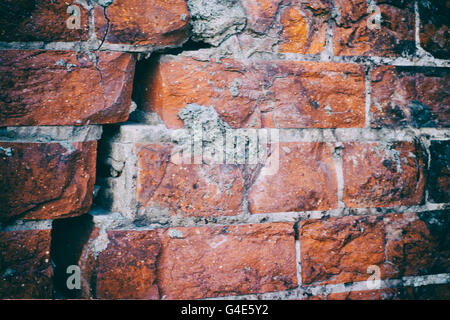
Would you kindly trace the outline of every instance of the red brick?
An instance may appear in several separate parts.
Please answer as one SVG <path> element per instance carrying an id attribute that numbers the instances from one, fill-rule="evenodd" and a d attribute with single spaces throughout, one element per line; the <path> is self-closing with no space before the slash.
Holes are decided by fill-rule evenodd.
<path id="1" fill-rule="evenodd" d="M 327 23 L 330 17 L 331 9 L 331 2 L 326 0 L 317 0 L 305 2 L 293 0 L 291 6 L 284 9 L 281 15 L 281 19 L 282 31 L 280 36 L 281 40 L 279 52 L 291 52 L 303 54 L 318 54 L 325 50 Z"/>
<path id="2" fill-rule="evenodd" d="M 96 5 L 95 12 L 96 25 L 95 26 L 97 38 L 108 43 L 119 44 L 144 45 L 166 46 L 180 44 L 187 40 L 189 23 L 189 14 L 185 0 L 146 1 L 136 0 L 128 0 L 126 1 L 115 1 L 106 8 Z"/>
<path id="3" fill-rule="evenodd" d="M 4 221 L 18 218 L 25 219 L 51 219 L 81 215 L 87 212 L 90 208 L 95 180 L 96 156 L 96 141 L 80 143 L 20 143 L 0 142 L 0 204 L 0 220 Z"/>
<path id="4" fill-rule="evenodd" d="M 431 274 L 448 273 L 450 269 L 449 259 L 450 255 L 448 234 L 449 224 L 448 212 L 443 211 L 441 212 L 431 212 L 419 214 L 412 213 L 400 215 L 401 214 L 391 214 L 385 217 L 386 233 L 386 251 L 388 263 L 387 264 L 386 272 L 389 277 L 398 278 L 405 276 L 413 276 Z"/>
<path id="5" fill-rule="evenodd" d="M 266 32 L 274 23 L 277 12 L 281 4 L 284 4 L 285 0 L 241 0 L 241 4 L 245 11 L 247 16 L 247 28 L 248 28 L 257 32 L 262 33 Z"/>
<path id="6" fill-rule="evenodd" d="M 207 216 L 234 215 L 239 214 L 242 210 L 245 177 L 243 165 L 186 164 L 180 165 L 171 161 L 170 155 L 173 149 L 172 145 L 149 144 L 151 145 L 138 145 L 136 149 L 138 160 L 139 173 L 137 181 L 137 197 L 141 204 L 145 206 L 168 208 L 172 214 L 179 214 L 191 216 Z"/>
<path id="7" fill-rule="evenodd" d="M 183 123 L 176 114 L 188 104 L 195 103 L 205 106 L 213 106 L 223 120 L 233 127 L 311 128 L 360 127 L 364 125 L 364 106 L 365 102 L 364 71 L 360 65 L 334 63 L 286 61 L 275 61 L 257 60 L 253 62 L 246 62 L 234 60 L 223 60 L 219 63 L 199 61 L 193 58 L 166 56 L 153 68 L 149 68 L 139 81 L 142 86 L 144 111 L 156 111 L 168 128 L 181 128 Z"/>
<path id="8" fill-rule="evenodd" d="M 372 22 L 375 14 L 370 12 L 367 0 L 334 0 L 334 6 L 338 12 L 336 27 L 334 31 L 334 49 L 335 55 L 344 56 L 387 56 L 394 57 L 402 55 L 402 53 L 410 53 L 414 50 L 415 42 L 415 32 L 414 5 L 412 1 L 394 0 L 387 1 L 383 0 L 374 0 L 382 15 L 382 20 L 379 30 Z"/>
<path id="9" fill-rule="evenodd" d="M 107 231 L 108 242 L 109 241 L 106 249 L 98 254 L 97 262 L 98 266 L 96 274 L 96 298 L 101 299 L 159 299 L 159 295 L 156 276 L 156 265 L 161 246 L 158 235 L 155 231 Z"/>
<path id="10" fill-rule="evenodd" d="M 428 187 L 428 191 L 429 201 L 437 203 L 441 203 L 450 202 L 450 160 L 449 156 L 450 152 L 450 143 L 449 139 L 444 141 L 431 141 L 430 152 L 431 159 L 429 172 Z"/>
<path id="11" fill-rule="evenodd" d="M 0 95 L 0 126 L 66 125 L 103 124 L 127 121 L 131 100 L 132 82 L 134 74 L 134 59 L 132 55 L 124 53 L 100 52 L 93 56 L 82 53 L 63 51 L 19 51 L 14 50 L 0 52 L 0 85 L 3 89 Z M 98 60 L 97 64 L 92 61 L 93 57 Z"/>
<path id="12" fill-rule="evenodd" d="M 158 279 L 161 295 L 167 299 L 192 299 L 286 290 L 297 286 L 295 254 L 295 246 L 293 225 L 285 223 L 220 227 L 186 228 L 177 228 L 178 235 L 174 240 L 170 236 L 170 230 L 163 233 L 163 249 L 158 266 Z"/>
<path id="13" fill-rule="evenodd" d="M 327 210 L 337 208 L 338 203 L 337 198 L 337 179 L 332 154 L 333 150 L 330 144 L 324 143 L 280 143 L 279 148 L 279 169 L 277 173 L 272 175 L 263 175 L 259 174 L 255 179 L 248 195 L 249 207 L 250 212 L 255 213 L 282 212 L 320 210 Z"/>
<path id="14" fill-rule="evenodd" d="M 51 244 L 50 230 L 30 230 L 26 231 L 14 231 L 0 232 L 0 299 L 52 299 L 52 270 L 50 260 L 50 242 Z"/>
<path id="15" fill-rule="evenodd" d="M 379 143 L 373 142 L 362 143 L 358 142 L 344 143 L 343 160 L 344 190 L 344 201 L 347 206 L 352 208 L 363 207 L 383 207 L 415 205 L 422 203 L 424 196 L 424 189 L 426 182 L 426 173 L 424 169 L 427 162 L 422 148 L 418 143 L 408 142 Z"/>
<path id="16" fill-rule="evenodd" d="M 333 218 L 326 220 L 305 220 L 299 226 L 299 235 L 301 251 L 302 280 L 304 285 L 319 284 L 344 283 L 369 280 L 371 274 L 367 273 L 367 268 L 372 265 L 380 267 L 381 276 L 384 277 L 385 250 L 384 224 L 381 217 L 345 217 L 341 218 Z"/>
<path id="17" fill-rule="evenodd" d="M 0 0 L 0 41 L 10 42 L 21 41 L 42 41 L 46 42 L 59 41 L 73 41 L 88 40 L 89 36 L 88 23 L 89 15 L 88 11 L 82 6 L 73 1 L 57 0 Z M 76 5 L 80 10 L 80 29 L 68 29 L 67 22 L 71 15 L 67 12 L 69 5 Z"/>
<path id="18" fill-rule="evenodd" d="M 420 40 L 422 48 L 431 53 L 437 58 L 444 59 L 448 59 L 450 51 L 450 41 L 449 22 L 448 18 L 450 15 L 450 0 L 430 0 L 428 1 L 419 1 L 419 10 L 421 22 L 420 27 Z"/>
<path id="19" fill-rule="evenodd" d="M 449 89 L 450 77 L 449 68 L 400 67 L 388 66 L 382 66 L 374 69 L 371 75 L 372 89 L 372 127 L 380 127 L 384 126 L 393 127 L 402 126 L 425 127 L 450 127 L 450 96 Z"/>
<path id="20" fill-rule="evenodd" d="M 277 35 L 279 38 L 279 51 L 306 54 L 317 54 L 323 51 L 325 47 L 325 38 L 327 26 L 331 11 L 331 2 L 327 0 L 318 0 L 305 2 L 297 0 L 246 0 L 241 2 L 246 12 L 248 20 L 247 28 L 259 33 L 267 34 L 270 29 L 277 29 Z M 280 22 L 275 18 L 278 14 L 280 17 Z"/>

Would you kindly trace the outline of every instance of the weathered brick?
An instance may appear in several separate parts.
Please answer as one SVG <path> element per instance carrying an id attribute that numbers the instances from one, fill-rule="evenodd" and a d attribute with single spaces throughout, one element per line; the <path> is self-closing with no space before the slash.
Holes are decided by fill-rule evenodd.
<path id="1" fill-rule="evenodd" d="M 280 143 L 279 148 L 279 169 L 276 174 L 268 175 L 259 175 L 254 179 L 253 184 L 248 193 L 249 209 L 251 213 L 285 212 L 295 211 L 326 210 L 337 208 L 338 204 L 337 197 L 337 181 L 334 163 L 332 157 L 333 150 L 332 146 L 326 143 Z"/>
<path id="2" fill-rule="evenodd" d="M 134 58 L 130 54 L 114 52 L 101 52 L 94 54 L 79 53 L 64 51 L 20 51 L 13 50 L 0 52 L 0 85 L 2 89 L 0 96 L 0 126 L 65 125 L 100 124 L 122 122 L 128 119 L 131 100 L 132 82 L 134 74 Z"/>
<path id="3" fill-rule="evenodd" d="M 12 231 L 0 232 L 0 299 L 52 299 L 52 271 L 50 259 L 50 245 L 51 239 L 50 234 L 51 230 L 29 230 L 25 231 Z"/>
<path id="4" fill-rule="evenodd" d="M 423 127 L 446 127 L 450 126 L 450 93 L 449 89 L 450 77 L 449 68 L 400 67 L 388 66 L 382 66 L 374 69 L 371 74 L 372 92 L 372 127 L 381 127 L 385 126 L 392 127 L 404 126 Z"/>
<path id="5" fill-rule="evenodd" d="M 408 142 L 394 142 L 390 143 L 376 142 L 370 143 L 353 142 L 344 144 L 343 157 L 344 192 L 344 202 L 349 207 L 386 207 L 402 205 L 417 205 L 423 202 L 426 180 L 426 173 L 424 169 L 427 162 L 422 146 L 418 143 Z"/>
<path id="6" fill-rule="evenodd" d="M 382 217 L 345 217 L 323 220 L 307 220 L 300 223 L 299 228 L 299 235 L 301 250 L 302 280 L 304 285 L 354 282 L 368 280 L 371 274 L 367 273 L 368 267 L 374 265 L 380 268 L 381 276 L 384 277 L 385 249 L 385 237 Z"/>
<path id="7" fill-rule="evenodd" d="M 450 201 L 450 141 L 446 140 L 447 141 L 431 141 L 430 152 L 431 159 L 428 183 L 428 196 L 430 201 L 437 203 L 444 203 Z"/>
<path id="8" fill-rule="evenodd" d="M 186 2 L 185 0 L 147 1 L 133 0 L 117 0 L 105 8 L 96 4 L 95 13 L 95 19 L 96 23 L 95 28 L 97 38 L 107 43 L 118 44 L 145 45 L 165 46 L 180 44 L 187 40 L 189 25 L 189 14 Z"/>
<path id="9" fill-rule="evenodd" d="M 59 41 L 74 41 L 87 40 L 89 36 L 88 22 L 89 16 L 88 10 L 83 6 L 73 1 L 69 2 L 64 0 L 0 0 L 0 41 L 10 42 L 21 41 L 42 41 L 46 42 Z M 74 5 L 79 9 L 80 15 L 80 28 L 69 28 L 67 22 L 71 15 L 67 12 L 70 5 Z"/>
<path id="10" fill-rule="evenodd" d="M 138 160 L 139 173 L 137 181 L 137 198 L 144 206 L 168 208 L 172 214 L 180 214 L 192 216 L 208 216 L 235 215 L 241 212 L 244 193 L 245 172 L 242 165 L 220 164 L 176 164 L 171 159 L 171 154 L 174 149 L 172 145 L 149 144 L 151 145 L 138 145 L 136 149 Z"/>
<path id="11" fill-rule="evenodd" d="M 324 50 L 326 41 L 327 20 L 329 20 L 331 11 L 331 2 L 327 0 L 321 0 L 307 1 L 295 0 L 290 2 L 290 6 L 284 9 L 281 15 L 281 19 L 282 31 L 280 37 L 281 42 L 279 52 L 291 52 L 305 54 L 319 54 Z"/>
<path id="12" fill-rule="evenodd" d="M 80 215 L 86 213 L 89 209 L 91 204 L 95 180 L 96 154 L 96 141 L 91 142 L 39 143 L 22 143 L 0 142 L 0 204 L 0 220 L 4 221 L 18 218 L 25 219 L 50 219 Z"/>
<path id="13" fill-rule="evenodd" d="M 431 53 L 437 58 L 444 59 L 448 59 L 450 51 L 450 41 L 449 22 L 448 18 L 450 15 L 450 0 L 430 0 L 426 1 L 418 1 L 421 22 L 420 25 L 420 40 L 422 48 Z"/>
<path id="14" fill-rule="evenodd" d="M 165 56 L 139 80 L 143 94 L 142 103 L 144 111 L 156 111 L 168 128 L 180 128 L 184 123 L 176 116 L 187 104 L 194 103 L 205 106 L 213 106 L 223 120 L 233 127 L 310 128 L 362 127 L 364 123 L 364 104 L 365 99 L 364 70 L 360 65 L 334 63 L 286 61 L 267 61 L 259 60 L 248 62 L 226 59 L 219 62 L 206 62 L 183 56 Z"/>
<path id="15" fill-rule="evenodd" d="M 265 35 L 269 38 L 278 39 L 277 44 L 278 52 L 288 52 L 306 54 L 317 54 L 322 52 L 325 48 L 327 23 L 330 18 L 331 8 L 331 1 L 327 0 L 316 0 L 312 1 L 294 0 L 246 0 L 241 3 L 246 12 L 248 21 L 247 28 L 250 34 L 256 33 Z M 247 44 L 254 43 L 255 38 L 240 36 L 240 46 L 245 48 Z"/>
<path id="16" fill-rule="evenodd" d="M 293 225 L 286 223 L 273 223 L 271 224 L 192 228 L 180 228 L 167 230 L 163 236 L 163 248 L 158 266 L 158 282 L 162 296 L 167 299 L 191 299 L 286 290 L 297 286 L 295 255 L 295 246 Z"/>
<path id="17" fill-rule="evenodd" d="M 448 211 L 440 211 L 417 214 L 413 213 L 399 215 L 401 214 L 390 214 L 384 218 L 386 227 L 386 252 L 387 258 L 386 275 L 392 278 L 400 278 L 404 276 L 413 276 L 431 274 L 448 273 L 450 269 L 449 259 L 450 255 L 448 234 L 450 223 Z"/>
<path id="18" fill-rule="evenodd" d="M 336 23 L 336 27 L 334 31 L 334 51 L 336 55 L 343 56 L 399 56 L 405 53 L 410 53 L 414 51 L 415 45 L 415 34 L 414 3 L 408 0 L 374 0 L 377 9 L 370 8 L 367 0 L 334 0 L 334 7 L 337 12 Z M 377 24 L 374 17 L 379 16 L 377 12 L 381 13 L 381 23 Z"/>
<path id="19" fill-rule="evenodd" d="M 157 231 L 107 231 L 108 243 L 106 249 L 99 253 L 97 260 L 98 268 L 96 271 L 96 298 L 101 299 L 159 299 L 159 295 L 156 277 L 156 265 L 161 246 Z"/>

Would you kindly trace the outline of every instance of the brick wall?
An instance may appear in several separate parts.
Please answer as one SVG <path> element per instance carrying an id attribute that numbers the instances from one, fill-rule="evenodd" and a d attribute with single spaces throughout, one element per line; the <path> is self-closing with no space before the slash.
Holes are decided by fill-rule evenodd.
<path id="1" fill-rule="evenodd" d="M 72 0 L 0 0 L 0 298 L 169 299 L 233 298 L 284 299 L 448 299 L 450 295 L 449 234 L 450 45 L 448 21 L 450 1 L 434 0 L 211 0 Z M 79 286 L 68 288 L 72 266 L 79 266 Z"/>

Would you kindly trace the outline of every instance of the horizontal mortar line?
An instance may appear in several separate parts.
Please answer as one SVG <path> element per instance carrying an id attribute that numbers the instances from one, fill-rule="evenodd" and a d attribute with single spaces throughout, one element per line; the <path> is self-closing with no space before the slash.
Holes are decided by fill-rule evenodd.
<path id="1" fill-rule="evenodd" d="M 151 53 L 151 52 L 163 49 L 168 49 L 181 47 L 182 44 L 176 45 L 169 45 L 165 46 L 157 45 L 139 45 L 121 44 L 103 43 L 103 45 L 99 39 L 75 42 L 43 42 L 39 41 L 29 42 L 0 42 L 0 50 L 40 50 L 57 51 L 61 50 L 66 51 L 78 51 L 82 50 L 99 51 L 113 51 L 135 53 Z"/>
<path id="2" fill-rule="evenodd" d="M 243 59 L 235 58 L 238 60 L 246 60 L 250 61 L 265 60 L 296 61 L 327 62 L 365 64 L 388 64 L 398 66 L 450 67 L 450 60 L 438 59 L 431 56 L 432 55 L 423 57 L 415 56 L 411 58 L 403 57 L 360 56 L 332 56 L 328 59 L 324 59 L 322 55 L 306 55 L 295 53 L 279 53 L 263 52 L 264 57 L 250 58 Z M 0 42 L 0 50 L 46 50 L 53 51 L 62 50 L 77 51 L 81 48 L 94 51 L 114 51 L 138 53 L 147 53 L 161 49 L 174 48 L 180 47 L 180 45 L 159 46 L 157 45 L 137 45 L 123 44 L 103 43 L 100 48 L 101 41 L 97 39 L 95 40 L 73 42 L 44 42 L 40 41 L 26 42 Z M 214 49 L 210 53 L 215 54 Z M 238 51 L 234 54 L 238 55 Z"/>
<path id="3" fill-rule="evenodd" d="M 330 142 L 365 141 L 411 141 L 416 137 L 422 136 L 434 140 L 450 140 L 450 128 L 416 128 L 408 127 L 397 129 L 383 128 L 379 129 L 367 128 L 336 128 L 332 129 L 310 128 L 247 128 L 229 129 L 242 131 L 244 135 L 247 130 L 256 130 L 256 132 L 261 132 L 269 130 L 277 130 L 279 133 L 279 142 Z M 120 143 L 127 144 L 140 143 L 167 142 L 183 129 L 169 129 L 162 125 L 152 125 L 133 123 L 126 123 L 120 127 L 120 132 L 114 137 L 109 140 L 113 143 Z"/>
<path id="4" fill-rule="evenodd" d="M 370 282 L 368 281 L 355 282 L 350 284 L 332 284 L 312 287 L 300 286 L 296 288 L 283 291 L 277 291 L 265 293 L 242 295 L 220 297 L 208 298 L 202 300 L 256 300 L 289 299 L 300 299 L 312 296 L 328 295 L 332 293 L 337 293 L 380 290 L 385 289 L 408 287 L 418 287 L 430 285 L 450 284 L 450 273 L 443 273 L 441 274 L 437 274 L 421 276 L 414 276 L 404 277 L 400 279 L 392 279 L 380 280 L 379 286 L 375 288 L 369 289 Z"/>
<path id="5" fill-rule="evenodd" d="M 0 223 L 0 232 L 17 231 L 39 230 L 47 230 L 52 229 L 52 224 L 53 220 L 18 220 L 13 223 L 14 224 L 5 225 L 7 224 L 4 225 Z"/>
<path id="6" fill-rule="evenodd" d="M 102 134 L 103 129 L 101 125 L 87 125 L 83 126 L 25 126 L 21 127 L 17 126 L 1 127 L 0 130 L 0 142 L 4 142 L 33 143 L 68 142 L 78 142 L 95 141 L 100 139 Z"/>
<path id="7" fill-rule="evenodd" d="M 379 215 L 392 214 L 417 213 L 442 210 L 450 208 L 450 203 L 442 203 L 438 204 L 428 203 L 424 205 L 414 206 L 406 206 L 379 208 L 345 208 L 323 211 L 285 212 L 257 214 L 248 215 L 244 214 L 233 216 L 203 217 L 194 217 L 170 216 L 167 223 L 160 223 L 153 221 L 144 226 L 136 226 L 132 220 L 123 219 L 122 223 L 119 227 L 115 227 L 110 230 L 149 231 L 159 229 L 183 228 L 198 227 L 216 227 L 236 225 L 276 223 L 294 223 L 305 220 L 318 220 L 327 217 L 333 218 L 374 216 Z M 103 214 L 98 216 L 93 212 L 94 221 L 100 225 L 104 224 L 108 224 L 108 215 Z"/>

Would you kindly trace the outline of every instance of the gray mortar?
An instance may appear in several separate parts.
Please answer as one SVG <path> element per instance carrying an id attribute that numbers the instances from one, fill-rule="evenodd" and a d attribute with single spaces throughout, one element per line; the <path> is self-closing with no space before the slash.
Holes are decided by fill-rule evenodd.
<path id="1" fill-rule="evenodd" d="M 192 35 L 192 39 L 195 41 L 202 41 L 210 44 L 216 46 L 220 45 L 225 39 L 234 34 L 243 30 L 246 25 L 246 15 L 238 0 L 188 0 L 187 3 L 191 15 Z"/>
<path id="2" fill-rule="evenodd" d="M 37 143 L 42 142 L 78 142 L 95 141 L 100 139 L 102 134 L 102 127 L 97 125 L 90 125 L 88 126 L 46 126 L 24 127 L 6 127 L 0 128 L 0 142 L 33 142 Z"/>

